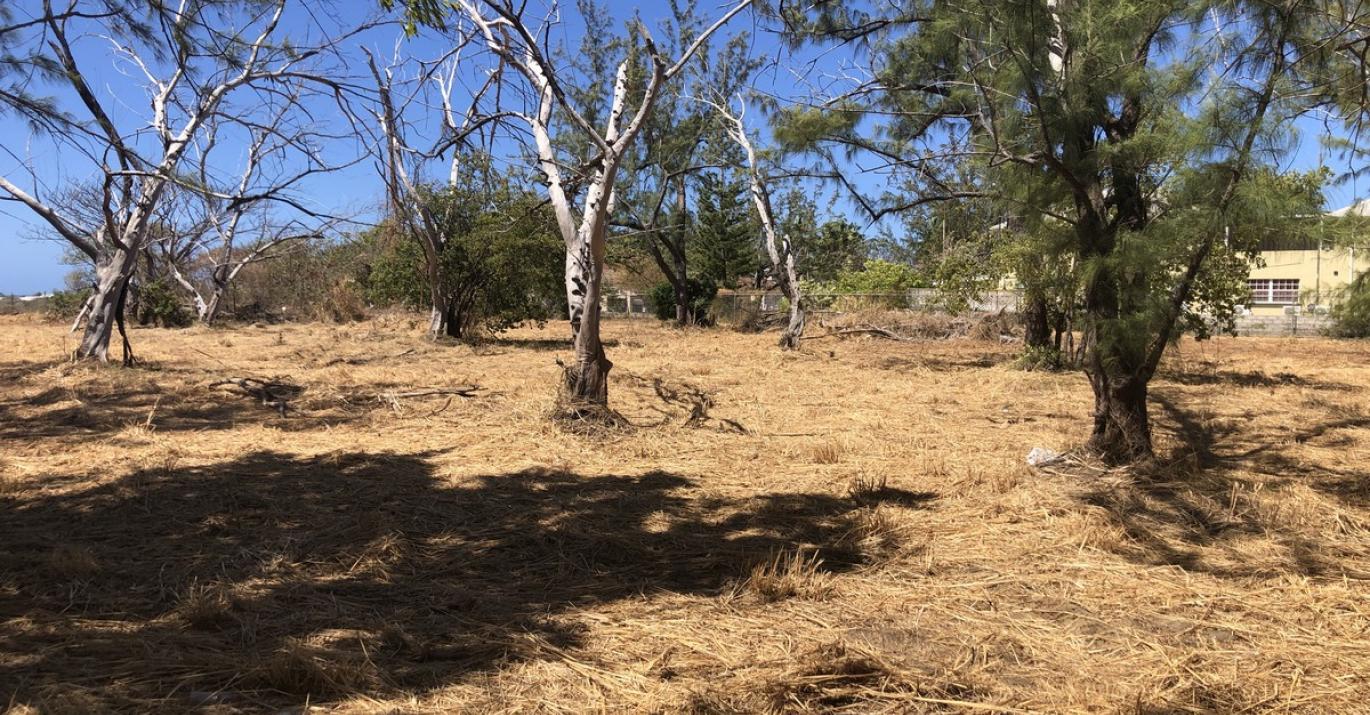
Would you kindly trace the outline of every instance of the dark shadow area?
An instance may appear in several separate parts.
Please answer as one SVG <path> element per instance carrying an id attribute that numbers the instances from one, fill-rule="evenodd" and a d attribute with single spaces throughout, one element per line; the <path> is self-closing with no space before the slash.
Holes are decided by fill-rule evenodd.
<path id="1" fill-rule="evenodd" d="M 1117 551 L 1136 562 L 1157 565 L 1170 565 L 1223 577 L 1240 578 L 1288 574 L 1332 578 L 1370 578 L 1356 564 L 1342 563 L 1342 557 L 1363 562 L 1370 554 L 1344 550 L 1321 537 L 1317 527 L 1302 531 L 1272 517 L 1269 502 L 1260 503 L 1262 496 L 1279 500 L 1280 489 L 1298 482 L 1356 508 L 1370 507 L 1370 471 L 1298 461 L 1279 452 L 1281 444 L 1307 441 L 1337 430 L 1370 426 L 1370 418 L 1333 419 L 1303 426 L 1280 435 L 1251 434 L 1240 420 L 1203 420 L 1165 393 L 1152 392 L 1152 402 L 1163 411 L 1157 427 L 1172 427 L 1186 446 L 1182 452 L 1150 473 L 1142 471 L 1127 485 L 1101 485 L 1082 494 L 1083 502 L 1104 509 L 1129 538 Z M 1238 540 L 1250 537 L 1267 540 L 1275 548 L 1267 563 L 1248 563 L 1235 548 Z"/>
<path id="2" fill-rule="evenodd" d="M 1239 387 L 1258 387 L 1267 388 L 1293 386 L 1321 390 L 1347 390 L 1356 388 L 1348 384 L 1329 381 L 1313 380 L 1288 372 L 1279 372 L 1270 374 L 1260 371 L 1241 371 L 1223 370 L 1201 371 L 1172 370 L 1163 370 L 1157 375 L 1159 379 L 1189 386 L 1217 385 Z"/>
<path id="3" fill-rule="evenodd" d="M 1017 355 L 1005 353 L 984 353 L 977 357 L 967 356 L 956 356 L 926 355 L 914 358 L 886 357 L 880 360 L 878 367 L 885 370 L 902 371 L 913 369 L 926 369 L 936 371 L 956 371 L 991 368 L 1015 360 Z"/>
<path id="4" fill-rule="evenodd" d="M 212 390 L 201 385 L 177 388 L 146 384 L 133 387 L 90 386 L 50 388 L 31 396 L 0 399 L 0 439 L 29 439 L 91 436 L 113 432 L 133 424 L 147 426 L 158 431 L 192 431 L 230 429 L 240 422 L 264 423 L 288 432 L 309 430 L 354 419 L 359 413 L 346 405 L 311 405 L 307 390 L 297 408 L 282 417 L 275 408 L 264 405 L 258 400 L 225 390 Z"/>
<path id="5" fill-rule="evenodd" d="M 0 363 L 0 389 L 8 384 L 17 382 L 29 376 L 49 369 L 62 363 L 46 362 L 24 362 L 6 362 Z"/>
<path id="6" fill-rule="evenodd" d="M 569 337 L 562 339 L 536 338 L 524 338 L 504 336 L 494 336 L 481 339 L 478 345 L 482 347 L 503 348 L 515 350 L 538 351 L 553 351 L 572 350 L 573 346 Z M 617 339 L 604 339 L 603 343 L 606 348 L 613 348 L 618 347 L 620 343 Z"/>
<path id="7" fill-rule="evenodd" d="M 144 470 L 109 484 L 0 500 L 0 679 L 0 692 L 43 710 L 178 712 L 209 703 L 253 710 L 341 700 L 360 693 L 381 696 L 425 691 L 510 661 L 551 657 L 584 641 L 573 612 L 583 607 L 660 591 L 712 596 L 732 587 L 756 566 L 787 550 L 815 550 L 828 570 L 847 570 L 865 558 L 851 536 L 862 512 L 856 501 L 825 494 L 777 493 L 744 498 L 696 497 L 691 479 L 674 474 L 582 476 L 562 471 L 532 470 L 474 478 L 452 487 L 435 475 L 427 455 L 347 453 L 304 459 L 263 450 L 220 464 Z M 934 496 L 888 490 L 890 500 L 917 507 Z"/>

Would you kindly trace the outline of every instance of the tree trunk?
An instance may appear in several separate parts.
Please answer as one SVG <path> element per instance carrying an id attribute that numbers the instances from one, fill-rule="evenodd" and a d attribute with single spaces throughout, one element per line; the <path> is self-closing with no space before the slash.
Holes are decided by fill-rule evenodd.
<path id="1" fill-rule="evenodd" d="M 1095 397 L 1095 407 L 1093 431 L 1088 446 L 1110 464 L 1126 464 L 1145 460 L 1153 456 L 1147 408 L 1147 384 L 1145 380 L 1134 377 L 1119 379 L 1101 375 L 1090 375 Z"/>
<path id="2" fill-rule="evenodd" d="M 790 312 L 788 324 L 781 336 L 779 343 L 783 350 L 798 349 L 805 327 L 806 317 L 798 275 L 792 248 L 787 237 L 781 237 L 783 257 L 773 249 L 770 251 L 774 265 L 778 272 L 782 290 L 789 303 Z M 773 239 L 767 244 L 774 244 Z"/>
<path id="3" fill-rule="evenodd" d="M 782 333 L 779 343 L 780 347 L 787 350 L 798 349 L 806 323 L 806 318 L 802 303 L 802 298 L 796 289 L 794 296 L 789 298 L 790 308 L 790 313 L 787 326 Z"/>
<path id="4" fill-rule="evenodd" d="M 590 278 L 589 265 L 589 245 L 583 243 L 575 248 L 568 248 L 565 262 L 564 277 L 572 339 L 576 340 L 579 334 L 586 306 L 586 295 Z"/>
<path id="5" fill-rule="evenodd" d="M 431 304 L 430 313 L 430 322 L 428 330 L 428 337 L 433 340 L 438 340 L 445 337 L 458 339 L 462 338 L 462 326 L 458 314 L 456 301 L 436 290 L 430 290 L 430 297 Z"/>
<path id="6" fill-rule="evenodd" d="M 1028 296 L 1023 314 L 1025 346 L 1030 349 L 1043 349 L 1051 347 L 1051 329 L 1047 302 L 1044 296 L 1034 294 Z"/>
<path id="7" fill-rule="evenodd" d="M 674 272 L 672 283 L 675 294 L 677 324 L 681 326 L 695 323 L 699 318 L 693 312 L 688 287 L 685 242 L 687 231 L 686 223 L 688 215 L 687 198 L 685 179 L 681 178 L 677 185 L 676 203 L 677 223 L 675 234 L 675 245 L 672 253 Z"/>
<path id="8" fill-rule="evenodd" d="M 564 396 L 570 414 L 580 417 L 606 415 L 608 401 L 607 393 L 608 375 L 613 365 L 606 357 L 600 335 L 600 288 L 602 267 L 587 260 L 573 282 L 568 279 L 568 299 L 572 286 L 584 285 L 584 289 L 579 295 L 582 300 L 578 320 L 575 307 L 571 311 L 576 362 L 566 370 Z M 583 255 L 589 258 L 588 241 Z"/>
<path id="9" fill-rule="evenodd" d="M 122 304 L 128 281 L 136 266 L 136 254 L 125 250 L 118 250 L 101 265 L 97 266 L 97 280 L 91 300 L 91 308 L 81 342 L 75 354 L 76 359 L 92 359 L 104 362 L 109 361 L 109 345 Z"/>
<path id="10" fill-rule="evenodd" d="M 203 304 L 200 310 L 200 320 L 203 325 L 211 325 L 217 320 L 217 316 L 223 301 L 223 298 L 226 286 L 215 286 L 209 300 Z M 197 295 L 197 303 L 199 299 Z"/>
<path id="11" fill-rule="evenodd" d="M 684 326 L 694 322 L 694 316 L 692 316 L 690 311 L 688 290 L 686 283 L 681 280 L 676 280 L 672 284 L 674 295 L 677 325 Z"/>

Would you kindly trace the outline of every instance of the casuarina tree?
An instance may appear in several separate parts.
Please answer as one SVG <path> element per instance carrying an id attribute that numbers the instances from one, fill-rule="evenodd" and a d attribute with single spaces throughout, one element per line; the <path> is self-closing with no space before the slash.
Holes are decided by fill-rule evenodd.
<path id="1" fill-rule="evenodd" d="M 875 217 L 932 202 L 987 197 L 1016 209 L 1028 227 L 1046 222 L 1067 227 L 1071 240 L 1053 244 L 1080 271 L 1084 367 L 1094 394 L 1094 421 L 1088 444 L 1110 462 L 1132 462 L 1153 454 L 1146 391 L 1164 352 L 1184 326 L 1198 324 L 1204 313 L 1223 313 L 1241 293 L 1224 267 L 1236 265 L 1264 224 L 1279 219 L 1298 196 L 1268 196 L 1252 188 L 1264 160 L 1279 153 L 1287 119 L 1305 110 L 1328 49 L 1329 20 L 1320 3 L 1294 0 L 1235 2 L 1156 0 L 941 0 L 934 2 L 820 4 L 779 8 L 794 40 L 837 39 L 867 48 L 873 79 L 865 85 L 784 113 L 781 136 L 793 146 L 870 153 L 884 158 L 904 190 L 860 199 Z M 976 157 L 987 172 L 983 186 L 965 192 L 937 172 L 949 156 Z"/>

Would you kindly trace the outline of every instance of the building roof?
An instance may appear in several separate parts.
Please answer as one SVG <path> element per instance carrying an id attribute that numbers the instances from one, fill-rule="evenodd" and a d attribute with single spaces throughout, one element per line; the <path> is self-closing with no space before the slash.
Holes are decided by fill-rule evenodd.
<path id="1" fill-rule="evenodd" d="M 1365 199 L 1348 206 L 1329 212 L 1327 216 L 1338 217 L 1352 216 L 1363 217 L 1370 216 L 1370 199 Z"/>

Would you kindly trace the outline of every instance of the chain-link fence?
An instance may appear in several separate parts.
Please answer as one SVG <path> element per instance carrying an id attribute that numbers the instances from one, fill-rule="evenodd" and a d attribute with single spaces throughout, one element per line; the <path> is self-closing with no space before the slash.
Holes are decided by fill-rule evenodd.
<path id="1" fill-rule="evenodd" d="M 947 295 L 932 289 L 915 289 L 910 291 L 876 293 L 806 294 L 805 299 L 814 314 L 858 312 L 869 310 L 939 310 L 947 307 Z M 763 315 L 785 310 L 785 297 L 780 292 L 738 292 L 722 293 L 716 297 L 711 307 L 711 317 L 717 322 L 734 325 L 752 323 Z M 603 300 L 603 312 L 606 318 L 638 318 L 655 316 L 655 307 L 649 296 L 621 291 Z M 1018 291 L 988 291 L 960 308 L 978 312 L 1016 312 L 1020 297 Z"/>
<path id="2" fill-rule="evenodd" d="M 617 292 L 602 299 L 602 315 L 607 318 L 648 318 L 655 317 L 655 305 L 649 296 L 630 292 Z"/>

